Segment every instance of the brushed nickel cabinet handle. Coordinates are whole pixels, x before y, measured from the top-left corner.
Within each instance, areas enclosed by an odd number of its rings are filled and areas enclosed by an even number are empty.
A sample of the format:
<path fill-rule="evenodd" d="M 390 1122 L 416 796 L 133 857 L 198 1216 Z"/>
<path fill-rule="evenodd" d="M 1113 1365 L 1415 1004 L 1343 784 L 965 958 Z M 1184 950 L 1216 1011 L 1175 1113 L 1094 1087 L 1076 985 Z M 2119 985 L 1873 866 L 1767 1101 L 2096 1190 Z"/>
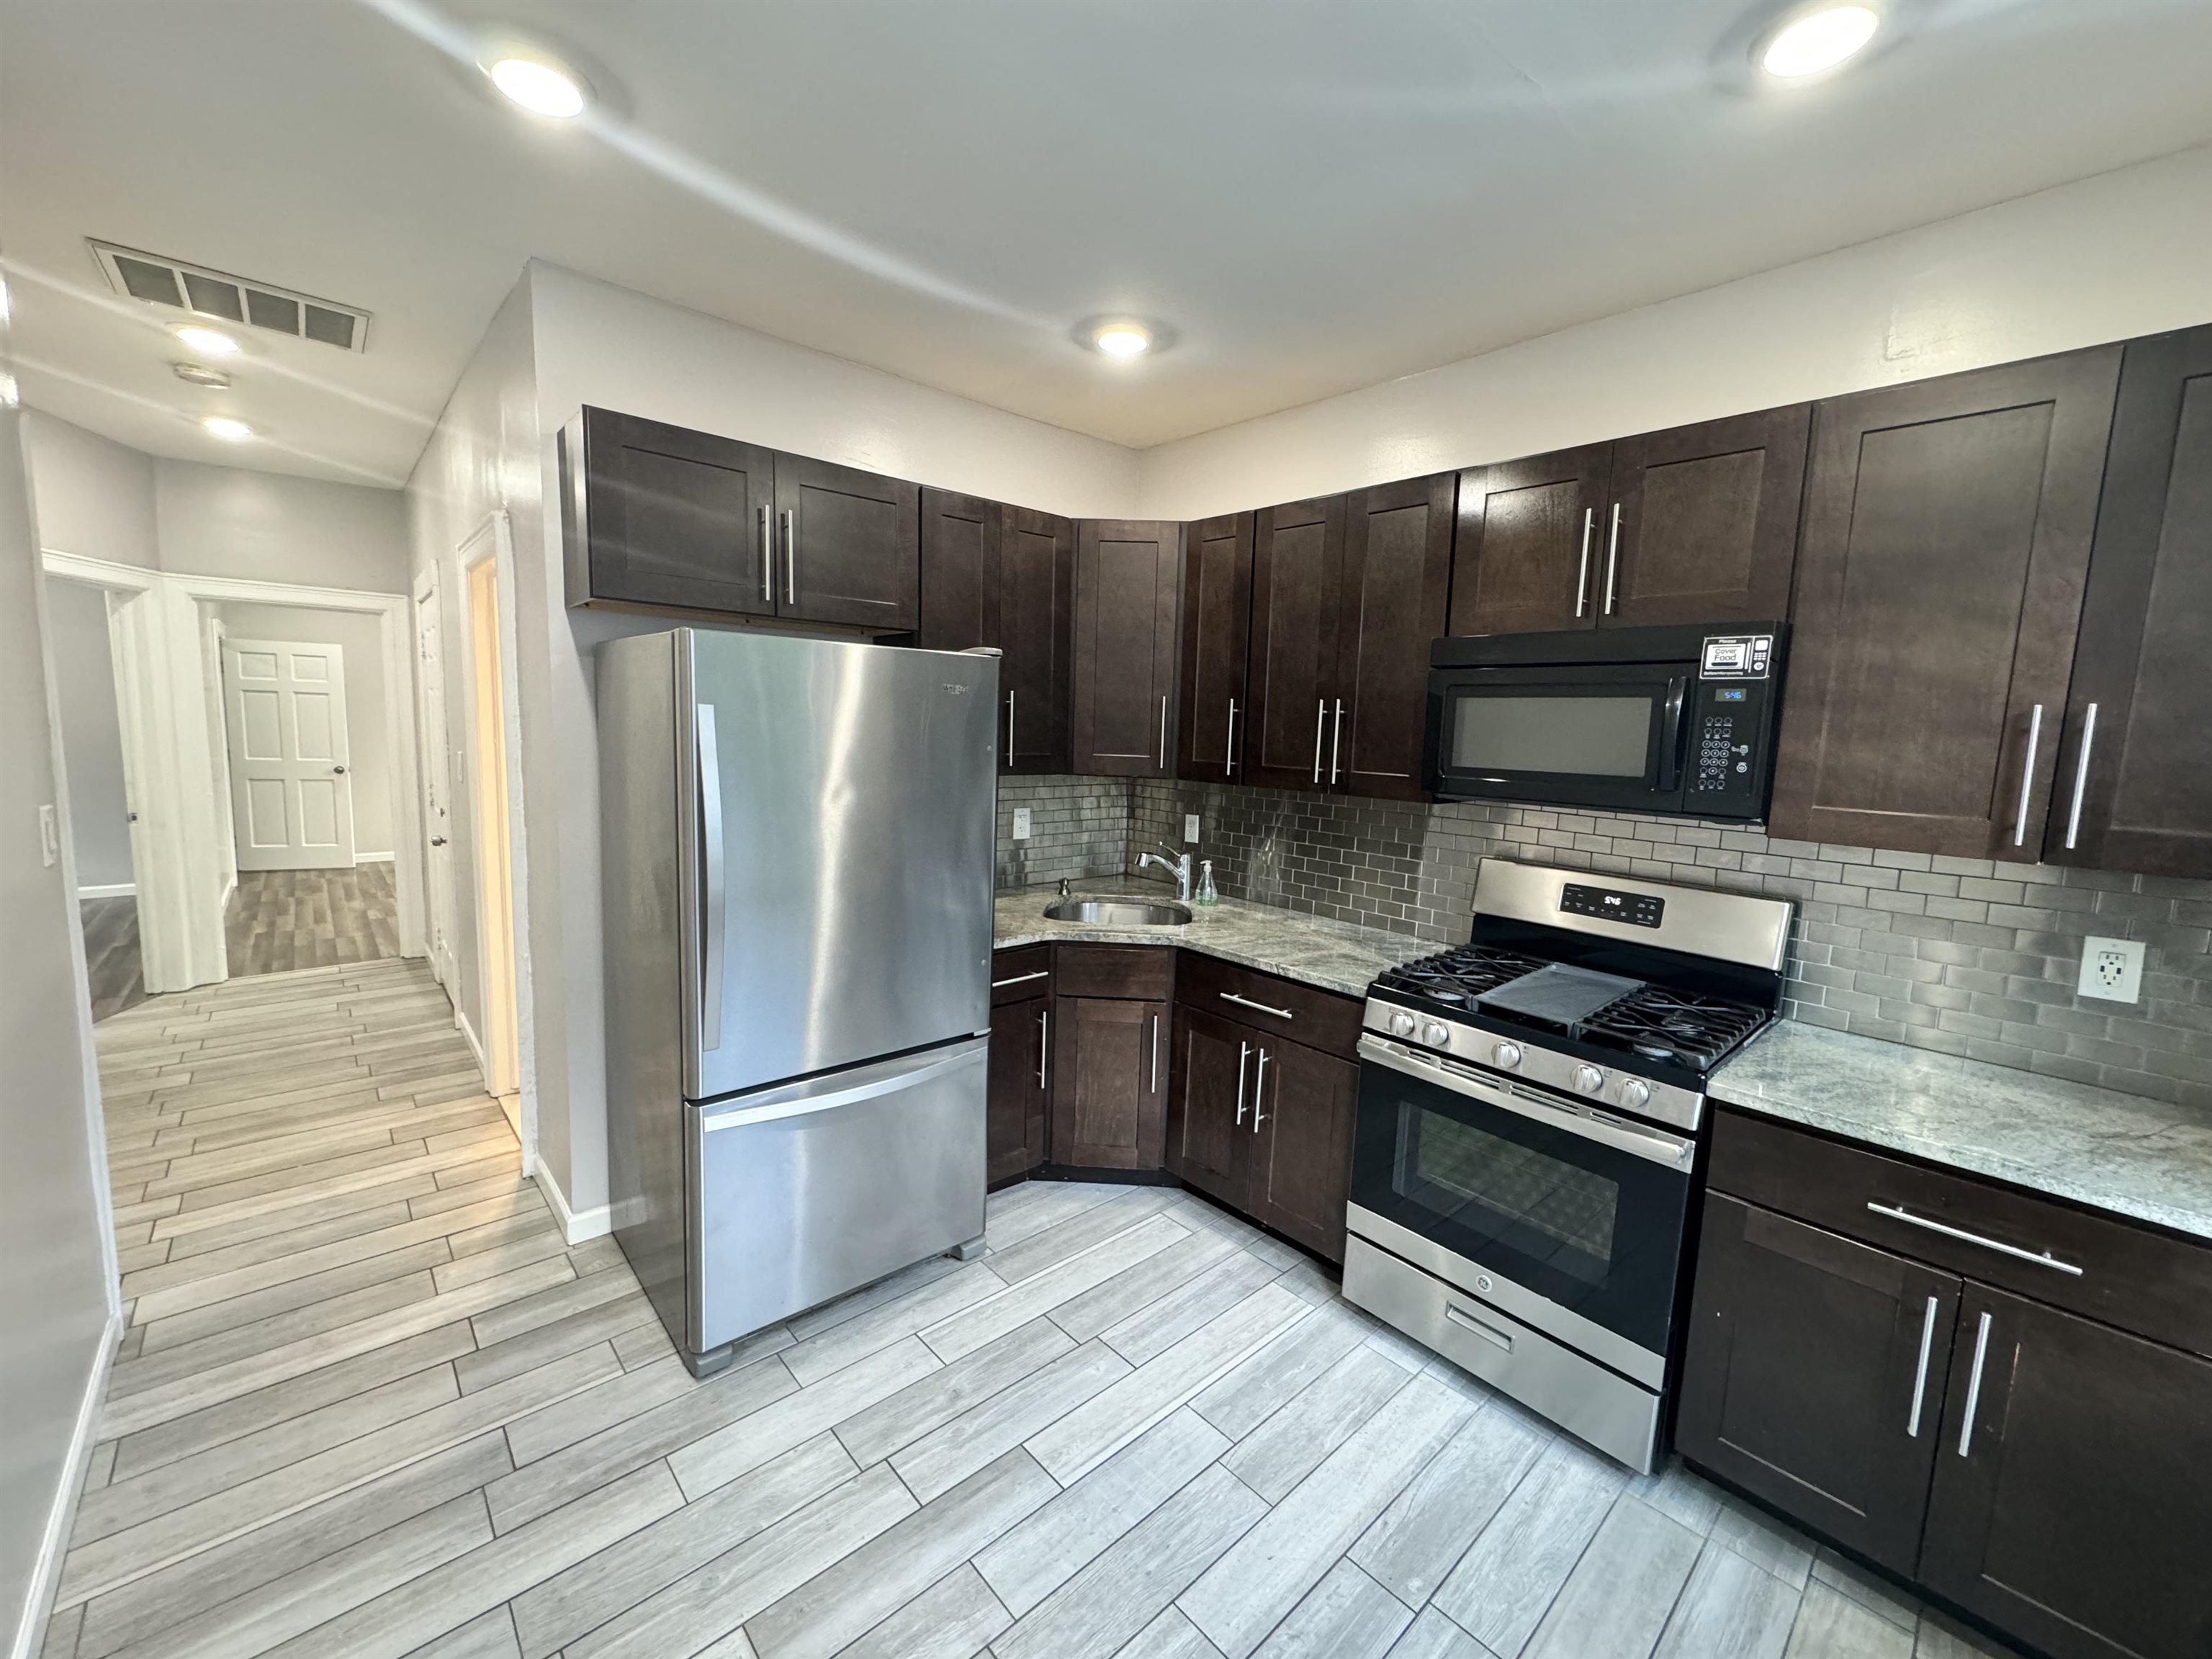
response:
<path fill-rule="evenodd" d="M 1594 529 L 1595 509 L 1586 507 L 1582 532 L 1577 599 L 1574 615 L 1578 618 L 1583 616 L 1586 608 L 1590 542 Z"/>
<path fill-rule="evenodd" d="M 2093 701 L 2087 707 L 2069 817 L 2064 846 L 2070 850 L 2076 845 L 2096 726 L 2099 705 Z"/>
<path fill-rule="evenodd" d="M 1228 701 L 1228 710 L 1224 750 L 1224 775 L 1233 775 L 1237 709 L 1237 700 L 1231 696 Z"/>
<path fill-rule="evenodd" d="M 1257 1061 L 1252 1101 L 1253 1125 L 1255 1135 L 1264 1120 L 1261 1109 L 1264 1090 L 1265 1070 L 1269 1058 L 1267 1051 L 1262 1047 L 1257 1052 Z"/>
<path fill-rule="evenodd" d="M 1158 754 L 1158 764 L 1164 772 L 1166 762 L 1167 732 L 1169 709 L 1169 697 L 1164 694 L 1160 699 L 1160 711 Z"/>
<path fill-rule="evenodd" d="M 1049 1052 L 1048 1006 L 1039 1009 L 1040 1033 L 1039 1061 L 1037 1072 L 1037 1079 L 1041 1089 L 1047 1087 L 1048 1060 Z"/>
<path fill-rule="evenodd" d="M 1979 1316 L 1975 1346 L 1957 1449 L 1958 1455 L 1965 1459 L 1969 1454 L 1984 1376 L 1993 1315 L 1985 1310 Z"/>
<path fill-rule="evenodd" d="M 1614 612 L 1616 598 L 1617 556 L 1622 512 L 1621 505 L 1616 501 L 1611 508 L 1605 579 L 1604 615 L 1611 615 Z"/>
<path fill-rule="evenodd" d="M 1312 780 L 1317 785 L 1321 780 L 1321 759 L 1323 733 L 1328 723 L 1328 701 L 1324 698 L 1317 702 L 1316 722 Z"/>
<path fill-rule="evenodd" d="M 1013 764 L 1015 753 L 1015 693 L 1010 690 L 1006 696 L 1006 759 L 1009 768 Z"/>
<path fill-rule="evenodd" d="M 773 577 L 775 562 L 775 541 L 770 507 L 764 503 L 759 508 L 761 546 L 761 564 L 763 578 L 763 599 L 772 605 L 774 598 Z"/>
<path fill-rule="evenodd" d="M 1240 1054 L 1236 1098 L 1235 1127 L 1241 1127 L 1245 1111 L 1244 1089 L 1247 1068 L 1252 1050 L 1249 1042 L 1240 1042 Z"/>
<path fill-rule="evenodd" d="M 2024 844 L 2027 815 L 2045 705 L 2039 702 L 2033 705 L 2025 756 L 2018 802 L 2014 843 L 2017 848 Z"/>
<path fill-rule="evenodd" d="M 1337 781 L 1339 772 L 1339 756 L 1340 748 L 1341 727 L 1345 712 L 1344 703 L 1340 700 L 1336 702 L 1333 732 L 1330 750 L 1329 781 L 1332 786 Z"/>
<path fill-rule="evenodd" d="M 1150 1091 L 1156 1094 L 1159 1091 L 1159 1035 L 1160 1016 L 1156 1012 L 1150 1016 L 1151 1025 L 1150 1047 L 1151 1061 Z"/>
<path fill-rule="evenodd" d="M 795 511 L 786 510 L 781 514 L 786 574 L 786 603 L 795 605 L 796 565 Z"/>
<path fill-rule="evenodd" d="M 1907 1427 L 1908 1437 L 1917 1438 L 1919 1433 L 1939 1302 L 1937 1295 L 1930 1294 L 1926 1298 L 1920 1346 Z"/>
<path fill-rule="evenodd" d="M 1271 1006 L 1243 997 L 1236 994 L 1224 992 L 1218 994 L 1222 1000 L 1286 1020 L 1294 1019 L 1293 1011 Z"/>
<path fill-rule="evenodd" d="M 1866 1204 L 1867 1211 L 1962 1242 L 2076 1277 L 2083 1276 L 2083 1267 L 2058 1259 L 2047 1251 L 2039 1253 L 1910 1212 L 1900 1207 L 1871 1200 Z"/>
<path fill-rule="evenodd" d="M 1003 979 L 995 979 L 991 981 L 992 988 L 1000 988 L 1048 977 L 1049 970 L 1037 970 L 1033 972 L 1016 975 Z"/>

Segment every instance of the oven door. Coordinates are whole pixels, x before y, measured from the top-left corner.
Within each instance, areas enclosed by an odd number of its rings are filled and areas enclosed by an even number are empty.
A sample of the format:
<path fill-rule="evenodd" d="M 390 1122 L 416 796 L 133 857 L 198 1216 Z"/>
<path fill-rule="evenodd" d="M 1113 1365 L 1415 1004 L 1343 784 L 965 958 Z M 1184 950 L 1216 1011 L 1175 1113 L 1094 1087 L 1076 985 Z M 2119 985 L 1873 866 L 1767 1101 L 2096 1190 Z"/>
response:
<path fill-rule="evenodd" d="M 1694 1145 L 1691 1140 L 1370 1034 L 1363 1037 L 1351 1194 L 1352 1230 L 1654 1388 L 1662 1375 L 1692 1188 Z"/>
<path fill-rule="evenodd" d="M 1502 799 L 1634 811 L 1678 811 L 1681 805 L 1684 712 L 1692 665 L 1664 663 L 1436 668 L 1431 672 L 1425 748 L 1431 790 L 1442 800 Z"/>

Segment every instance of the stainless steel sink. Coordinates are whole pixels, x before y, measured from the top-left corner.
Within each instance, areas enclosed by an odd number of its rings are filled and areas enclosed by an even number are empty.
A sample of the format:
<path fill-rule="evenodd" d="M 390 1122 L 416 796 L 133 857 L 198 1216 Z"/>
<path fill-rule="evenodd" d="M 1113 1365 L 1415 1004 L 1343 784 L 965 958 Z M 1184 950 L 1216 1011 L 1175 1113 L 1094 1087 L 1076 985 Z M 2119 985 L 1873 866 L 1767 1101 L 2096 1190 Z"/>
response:
<path fill-rule="evenodd" d="M 1182 903 L 1116 898 L 1069 898 L 1058 899 L 1047 906 L 1043 914 L 1049 920 L 1110 926 L 1172 926 L 1186 924 L 1191 920 L 1192 911 Z"/>

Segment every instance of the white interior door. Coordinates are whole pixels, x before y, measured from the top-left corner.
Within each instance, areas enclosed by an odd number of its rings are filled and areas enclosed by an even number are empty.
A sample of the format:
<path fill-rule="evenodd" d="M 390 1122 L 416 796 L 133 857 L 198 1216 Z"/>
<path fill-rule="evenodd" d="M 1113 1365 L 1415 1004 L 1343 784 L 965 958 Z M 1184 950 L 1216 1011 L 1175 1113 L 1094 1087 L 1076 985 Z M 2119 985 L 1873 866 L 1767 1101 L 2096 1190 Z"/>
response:
<path fill-rule="evenodd" d="M 417 584 L 415 599 L 418 706 L 423 775 L 430 963 L 440 983 L 451 987 L 454 981 L 453 945 L 453 873 L 448 799 L 451 784 L 450 746 L 447 730 L 440 599 L 434 568 Z"/>
<path fill-rule="evenodd" d="M 355 851 L 343 652 L 336 644 L 228 640 L 223 648 L 227 734 L 237 861 L 240 871 L 352 867 Z"/>

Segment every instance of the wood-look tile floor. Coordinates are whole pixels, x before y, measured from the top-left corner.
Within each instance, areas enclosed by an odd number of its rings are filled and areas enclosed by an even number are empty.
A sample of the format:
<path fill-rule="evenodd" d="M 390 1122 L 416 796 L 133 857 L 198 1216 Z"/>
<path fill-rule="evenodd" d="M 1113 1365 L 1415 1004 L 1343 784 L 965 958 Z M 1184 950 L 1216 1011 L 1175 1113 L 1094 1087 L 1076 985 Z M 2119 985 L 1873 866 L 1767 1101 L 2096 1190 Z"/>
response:
<path fill-rule="evenodd" d="M 399 955 L 393 864 L 385 861 L 363 863 L 347 869 L 241 872 L 226 910 L 225 928 L 230 974 L 234 977 L 327 967 L 396 957 Z"/>
<path fill-rule="evenodd" d="M 53 1659 L 236 1659 L 264 1654 L 468 1659 L 1949 1659 L 1987 1650 L 1680 1469 L 1634 1479 L 1349 1308 L 1317 1264 L 1197 1198 L 1167 1189 L 1032 1183 L 994 1196 L 981 1260 L 936 1260 L 750 1338 L 733 1369 L 701 1382 L 681 1366 L 611 1240 L 566 1248 L 421 965 L 394 963 L 228 985 L 144 1004 L 100 1030 L 130 1320 L 45 1650 Z"/>

